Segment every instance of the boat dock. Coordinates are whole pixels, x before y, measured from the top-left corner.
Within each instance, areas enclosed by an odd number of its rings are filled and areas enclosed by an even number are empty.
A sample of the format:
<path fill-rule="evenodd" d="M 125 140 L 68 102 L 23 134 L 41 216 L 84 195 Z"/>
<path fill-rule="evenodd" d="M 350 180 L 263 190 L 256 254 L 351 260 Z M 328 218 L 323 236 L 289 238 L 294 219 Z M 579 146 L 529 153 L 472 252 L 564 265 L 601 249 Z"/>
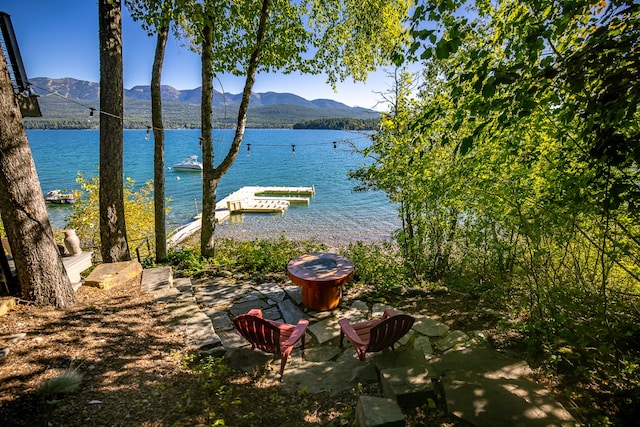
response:
<path fill-rule="evenodd" d="M 315 187 L 294 187 L 274 186 L 270 187 L 256 186 L 246 186 L 229 195 L 216 203 L 215 212 L 215 219 L 217 223 L 227 220 L 234 213 L 284 213 L 289 207 L 291 203 L 302 204 L 309 204 L 310 197 L 315 196 Z M 184 240 L 199 230 L 202 225 L 201 216 L 197 215 L 192 221 L 180 227 L 173 232 L 168 239 L 168 246 L 172 247 Z"/>

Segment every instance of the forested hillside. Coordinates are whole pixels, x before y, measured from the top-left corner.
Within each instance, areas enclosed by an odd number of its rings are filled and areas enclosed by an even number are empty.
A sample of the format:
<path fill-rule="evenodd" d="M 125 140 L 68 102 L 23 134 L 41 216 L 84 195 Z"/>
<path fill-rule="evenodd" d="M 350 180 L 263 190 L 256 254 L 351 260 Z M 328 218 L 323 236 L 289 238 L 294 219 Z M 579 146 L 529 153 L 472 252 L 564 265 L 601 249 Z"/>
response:
<path fill-rule="evenodd" d="M 26 128 L 39 129 L 82 129 L 99 127 L 99 84 L 68 78 L 58 79 L 34 78 L 32 88 L 39 97 L 39 101 L 43 116 L 39 118 L 31 118 L 25 119 Z M 253 93 L 248 116 L 248 127 L 259 128 L 291 128 L 297 123 L 321 119 L 378 119 L 379 113 L 373 110 L 349 106 L 332 100 L 322 99 L 310 101 L 296 95 L 288 93 Z M 164 124 L 166 128 L 200 128 L 200 88 L 188 90 L 178 90 L 169 86 L 162 86 Z M 125 128 L 145 128 L 151 124 L 151 115 L 149 86 L 138 86 L 125 91 L 125 111 L 124 122 Z M 216 93 L 213 102 L 213 114 L 214 124 L 218 127 L 232 127 L 236 121 L 240 95 Z M 94 114 L 90 115 L 93 108 Z"/>
<path fill-rule="evenodd" d="M 300 123 L 296 123 L 293 127 L 295 129 L 324 129 L 347 130 L 372 130 L 377 128 L 379 120 L 377 119 L 365 119 L 343 118 L 330 118 L 328 119 L 318 119 L 305 121 Z"/>

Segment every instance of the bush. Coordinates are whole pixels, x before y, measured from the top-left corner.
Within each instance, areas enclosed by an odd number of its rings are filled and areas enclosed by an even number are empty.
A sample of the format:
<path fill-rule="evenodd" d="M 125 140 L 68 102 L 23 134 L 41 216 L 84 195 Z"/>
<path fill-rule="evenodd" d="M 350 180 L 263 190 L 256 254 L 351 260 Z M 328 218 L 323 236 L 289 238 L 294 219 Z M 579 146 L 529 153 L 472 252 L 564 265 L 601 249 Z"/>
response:
<path fill-rule="evenodd" d="M 146 183 L 135 192 L 135 181 L 127 177 L 124 183 L 125 217 L 130 254 L 134 256 L 136 247 L 148 237 L 151 253 L 155 252 L 154 223 L 153 185 L 150 181 Z M 89 180 L 80 174 L 76 180 L 81 186 L 83 193 L 79 199 L 73 206 L 73 210 L 68 220 L 68 228 L 75 229 L 83 248 L 91 248 L 95 249 L 100 247 L 99 191 L 99 177 L 93 175 Z"/>
<path fill-rule="evenodd" d="M 175 267 L 176 269 L 183 270 L 183 274 L 187 276 L 194 276 L 199 274 L 208 269 L 209 262 L 200 256 L 200 252 L 194 249 L 183 249 L 178 251 L 172 250 L 168 250 L 167 262 Z"/>
<path fill-rule="evenodd" d="M 178 269 L 184 270 L 184 275 L 196 275 L 208 270 L 229 270 L 249 274 L 262 274 L 281 273 L 285 271 L 288 261 L 304 253 L 317 252 L 326 250 L 326 245 L 313 241 L 293 241 L 281 236 L 279 239 L 260 239 L 245 241 L 240 241 L 228 238 L 216 240 L 214 257 L 210 259 L 202 259 L 195 239 L 194 244 L 177 251 L 169 251 L 168 262 Z"/>
<path fill-rule="evenodd" d="M 367 244 L 360 241 L 351 244 L 341 251 L 343 255 L 351 259 L 356 267 L 354 281 L 361 282 L 372 285 L 379 291 L 383 291 L 400 285 L 404 285 L 406 281 L 402 271 L 401 263 L 397 260 L 399 255 L 392 243 L 388 242 Z"/>
<path fill-rule="evenodd" d="M 241 272 L 262 274 L 284 272 L 289 261 L 305 253 L 317 252 L 326 250 L 326 246 L 320 243 L 312 241 L 293 241 L 281 236 L 278 240 L 260 239 L 248 241 L 235 241 L 231 239 L 219 240 L 214 261 L 218 265 L 236 269 Z"/>

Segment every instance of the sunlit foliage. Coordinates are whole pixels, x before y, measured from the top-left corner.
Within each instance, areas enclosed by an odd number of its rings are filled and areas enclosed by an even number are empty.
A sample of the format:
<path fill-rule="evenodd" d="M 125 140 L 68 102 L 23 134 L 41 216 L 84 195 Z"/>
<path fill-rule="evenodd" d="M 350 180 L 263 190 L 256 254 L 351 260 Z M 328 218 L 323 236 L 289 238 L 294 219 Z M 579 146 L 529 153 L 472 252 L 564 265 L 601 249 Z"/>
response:
<path fill-rule="evenodd" d="M 148 238 L 152 249 L 154 244 L 153 233 L 154 216 L 153 195 L 152 197 L 153 187 L 151 182 L 146 183 L 138 189 L 135 188 L 135 182 L 128 177 L 124 183 L 125 215 L 129 248 L 133 257 L 136 253 L 136 247 Z M 68 222 L 67 227 L 75 230 L 81 241 L 81 246 L 86 249 L 99 247 L 100 232 L 99 227 L 99 200 L 98 196 L 99 188 L 99 178 L 95 176 L 87 178 L 83 175 L 79 175 L 77 180 L 82 190 L 82 197 L 73 205 L 73 209 Z M 144 254 L 148 252 L 145 245 Z"/>
<path fill-rule="evenodd" d="M 606 384 L 621 395 L 640 386 L 639 354 L 640 246 L 640 186 L 640 119 L 639 50 L 640 6 L 631 2 L 570 2 L 509 0 L 496 2 L 478 1 L 470 12 L 459 8 L 461 2 L 442 2 L 418 6 L 412 28 L 416 43 L 399 59 L 424 60 L 419 94 L 412 93 L 409 77 L 398 78 L 392 106 L 366 153 L 376 159 L 372 165 L 352 173 L 364 187 L 379 188 L 400 204 L 403 227 L 397 238 L 405 267 L 418 281 L 440 281 L 502 306 L 531 343 L 531 357 L 538 363 L 560 371 L 567 370 L 589 381 L 603 381 L 608 375 L 617 379 Z M 440 26 L 431 32 L 423 19 L 439 19 Z M 637 368 L 620 370 L 620 366 Z"/>

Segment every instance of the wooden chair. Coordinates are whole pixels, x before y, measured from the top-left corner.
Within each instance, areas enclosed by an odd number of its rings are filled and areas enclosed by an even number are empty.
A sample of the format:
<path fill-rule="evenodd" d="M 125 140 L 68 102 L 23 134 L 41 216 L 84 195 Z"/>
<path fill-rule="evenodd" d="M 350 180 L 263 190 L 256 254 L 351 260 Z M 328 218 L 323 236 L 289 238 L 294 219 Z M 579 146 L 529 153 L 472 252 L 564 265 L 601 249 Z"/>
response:
<path fill-rule="evenodd" d="M 393 350 L 393 345 L 410 330 L 415 320 L 411 315 L 399 314 L 393 309 L 385 310 L 381 319 L 372 320 L 351 324 L 348 319 L 344 318 L 339 320 L 340 330 L 340 340 L 339 344 L 342 349 L 345 334 L 352 343 L 360 360 L 365 361 L 367 352 L 377 352 L 389 347 Z"/>
<path fill-rule="evenodd" d="M 295 325 L 264 319 L 260 309 L 252 309 L 246 314 L 240 315 L 234 318 L 233 321 L 237 330 L 245 339 L 251 343 L 252 349 L 257 348 L 261 350 L 281 357 L 280 380 L 282 380 L 283 373 L 288 357 L 291 353 L 296 342 L 301 339 L 301 347 L 303 357 L 306 334 L 306 330 L 309 324 L 307 320 L 302 319 Z"/>

